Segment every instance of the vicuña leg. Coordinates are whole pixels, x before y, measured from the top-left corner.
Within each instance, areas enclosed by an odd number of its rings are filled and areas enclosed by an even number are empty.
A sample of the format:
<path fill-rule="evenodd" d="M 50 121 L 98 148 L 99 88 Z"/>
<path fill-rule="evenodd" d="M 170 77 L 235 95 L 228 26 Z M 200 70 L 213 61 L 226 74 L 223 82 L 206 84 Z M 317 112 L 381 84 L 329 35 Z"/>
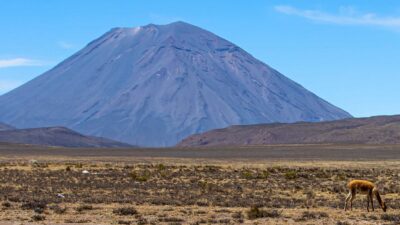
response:
<path fill-rule="evenodd" d="M 373 198 L 373 194 L 371 191 L 370 193 L 369 196 L 370 194 L 370 198 L 372 209 L 372 211 L 374 211 Z"/>
<path fill-rule="evenodd" d="M 345 200 L 345 205 L 344 209 L 346 212 L 348 204 L 348 203 L 350 199 L 352 194 L 351 195 L 351 191 L 350 191 Z"/>
<path fill-rule="evenodd" d="M 352 212 L 352 203 L 355 198 L 356 194 L 356 192 L 354 191 L 351 192 L 350 205 L 350 209 Z"/>

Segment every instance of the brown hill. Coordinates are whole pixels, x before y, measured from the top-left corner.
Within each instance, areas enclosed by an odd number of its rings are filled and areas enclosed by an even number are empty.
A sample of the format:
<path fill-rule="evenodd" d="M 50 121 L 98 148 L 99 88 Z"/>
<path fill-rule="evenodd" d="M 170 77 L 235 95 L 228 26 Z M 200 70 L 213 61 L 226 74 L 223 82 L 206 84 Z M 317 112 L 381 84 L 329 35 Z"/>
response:
<path fill-rule="evenodd" d="M 73 147 L 133 147 L 127 144 L 115 141 L 108 139 L 98 137 L 86 136 L 69 129 L 62 127 L 48 127 L 46 128 L 16 129 L 6 130 L 0 131 L 0 142 L 39 145 L 50 146 Z"/>
<path fill-rule="evenodd" d="M 188 137 L 177 145 L 181 147 L 198 146 L 233 146 L 256 145 L 287 144 L 318 144 L 322 143 L 349 144 L 400 144 L 400 115 L 395 116 L 381 116 L 366 118 L 358 118 L 348 119 L 326 122 L 311 123 L 275 124 L 271 124 L 249 125 L 233 126 L 227 128 L 214 130 L 200 134 Z"/>

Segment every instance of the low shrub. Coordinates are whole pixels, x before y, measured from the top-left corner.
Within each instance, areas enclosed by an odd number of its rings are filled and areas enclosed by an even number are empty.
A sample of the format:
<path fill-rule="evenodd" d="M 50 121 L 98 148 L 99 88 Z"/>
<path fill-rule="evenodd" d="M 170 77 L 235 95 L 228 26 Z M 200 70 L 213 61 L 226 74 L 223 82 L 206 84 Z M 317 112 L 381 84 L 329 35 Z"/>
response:
<path fill-rule="evenodd" d="M 10 208 L 11 207 L 11 203 L 7 201 L 5 202 L 3 202 L 2 205 L 4 208 Z"/>
<path fill-rule="evenodd" d="M 257 207 L 252 207 L 251 209 L 247 211 L 247 215 L 249 219 L 265 218 L 269 217 L 270 218 L 275 218 L 280 217 L 282 213 L 277 210 L 264 210 Z"/>
<path fill-rule="evenodd" d="M 117 215 L 125 216 L 130 215 L 134 215 L 138 214 L 138 211 L 132 207 L 121 207 L 123 208 L 118 208 L 113 210 L 113 213 Z"/>
<path fill-rule="evenodd" d="M 37 215 L 32 216 L 32 220 L 35 221 L 41 221 L 45 220 L 45 216 L 36 214 Z"/>
<path fill-rule="evenodd" d="M 81 204 L 83 205 L 79 205 L 76 209 L 77 212 L 80 212 L 89 210 L 93 210 L 93 206 L 91 205 L 85 204 Z"/>
<path fill-rule="evenodd" d="M 305 221 L 311 219 L 317 219 L 326 218 L 330 216 L 325 212 L 316 212 L 306 211 L 304 212 L 303 212 L 301 217 L 297 220 L 300 221 Z"/>
<path fill-rule="evenodd" d="M 382 220 L 394 222 L 400 222 L 400 215 L 396 214 L 382 214 L 381 217 Z"/>
<path fill-rule="evenodd" d="M 50 208 L 54 213 L 58 214 L 62 214 L 66 212 L 67 208 L 65 207 L 61 207 L 58 205 L 51 205 L 53 206 L 49 206 L 49 210 Z"/>
<path fill-rule="evenodd" d="M 290 180 L 291 179 L 296 179 L 297 177 L 298 176 L 296 171 L 295 170 L 291 170 L 289 171 L 288 171 L 284 174 L 285 178 Z"/>
<path fill-rule="evenodd" d="M 335 224 L 338 225 L 349 225 L 351 224 L 345 221 L 341 222 L 343 221 L 339 221 Z"/>
<path fill-rule="evenodd" d="M 21 205 L 21 208 L 24 210 L 32 210 L 36 213 L 38 214 L 42 214 L 46 208 L 48 204 L 42 201 L 33 201 L 31 202 L 26 202 Z"/>

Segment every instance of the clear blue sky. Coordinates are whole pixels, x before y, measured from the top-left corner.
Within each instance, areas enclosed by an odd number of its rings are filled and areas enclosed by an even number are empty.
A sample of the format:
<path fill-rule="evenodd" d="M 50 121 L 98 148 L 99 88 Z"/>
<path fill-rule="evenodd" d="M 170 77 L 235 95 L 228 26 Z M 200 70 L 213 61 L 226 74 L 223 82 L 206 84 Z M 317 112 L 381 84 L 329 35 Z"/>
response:
<path fill-rule="evenodd" d="M 386 114 L 400 114 L 400 1 L 394 1 L 325 1 L 259 1 L 205 0 L 197 1 L 171 0 L 167 1 L 101 0 L 37 0 L 33 1 L 19 0 L 6 0 L 0 2 L 0 95 L 46 71 L 90 42 L 113 27 L 131 27 L 145 25 L 149 23 L 164 24 L 180 20 L 202 27 L 235 43 L 256 57 L 330 102 L 348 111 L 355 116 L 366 116 Z"/>

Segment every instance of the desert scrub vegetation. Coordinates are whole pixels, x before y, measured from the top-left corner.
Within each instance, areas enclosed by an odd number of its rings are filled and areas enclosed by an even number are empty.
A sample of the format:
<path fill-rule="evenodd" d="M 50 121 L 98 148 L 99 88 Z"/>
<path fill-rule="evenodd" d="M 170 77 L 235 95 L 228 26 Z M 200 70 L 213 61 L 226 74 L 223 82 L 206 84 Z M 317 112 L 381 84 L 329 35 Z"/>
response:
<path fill-rule="evenodd" d="M 46 219 L 47 218 L 43 215 L 36 214 L 32 216 L 32 220 L 35 221 L 42 221 Z"/>
<path fill-rule="evenodd" d="M 399 222 L 400 224 L 400 216 L 399 214 L 395 214 L 390 213 L 386 214 L 382 214 L 381 216 L 381 219 L 385 221 L 394 222 L 398 224 Z"/>
<path fill-rule="evenodd" d="M 47 203 L 43 201 L 28 201 L 30 202 L 26 202 L 22 203 L 21 208 L 21 209 L 26 210 L 32 210 L 36 213 L 38 214 L 42 214 L 45 210 L 47 207 Z"/>
<path fill-rule="evenodd" d="M 290 170 L 286 172 L 285 173 L 284 175 L 286 179 L 296 179 L 297 177 L 297 171 L 293 170 Z"/>
<path fill-rule="evenodd" d="M 324 218 L 328 218 L 329 216 L 326 212 L 322 212 L 316 211 L 317 212 L 309 211 L 304 211 L 300 217 L 301 218 L 297 218 L 296 221 L 306 221 L 311 220 Z"/>
<path fill-rule="evenodd" d="M 338 221 L 337 220 L 336 225 L 352 225 L 348 222 L 344 221 Z"/>
<path fill-rule="evenodd" d="M 142 171 L 132 171 L 130 174 L 130 178 L 131 176 L 132 180 L 140 182 L 144 182 L 148 181 L 151 177 L 151 175 L 150 171 L 146 170 Z"/>
<path fill-rule="evenodd" d="M 87 204 L 83 204 L 79 205 L 77 208 L 76 206 L 76 211 L 78 212 L 89 211 L 87 210 L 92 210 L 95 208 L 91 205 Z"/>
<path fill-rule="evenodd" d="M 44 215 L 48 218 L 54 215 L 60 217 L 71 214 L 82 216 L 89 214 L 95 214 L 102 208 L 97 208 L 97 204 L 116 205 L 114 209 L 109 209 L 108 214 L 117 218 L 121 223 L 148 224 L 190 223 L 187 218 L 194 216 L 199 224 L 206 223 L 242 223 L 247 221 L 256 222 L 266 220 L 288 219 L 287 210 L 296 209 L 298 213 L 289 219 L 303 223 L 314 221 L 330 220 L 333 224 L 338 220 L 328 210 L 342 210 L 344 206 L 344 199 L 347 193 L 346 184 L 350 179 L 361 178 L 373 181 L 380 187 L 390 210 L 400 208 L 400 170 L 388 168 L 337 168 L 297 167 L 233 167 L 209 165 L 176 165 L 143 163 L 139 164 L 117 164 L 63 163 L 38 163 L 33 166 L 28 162 L 14 162 L 0 167 L 0 200 L 5 211 L 16 210 L 24 210 L 24 213 L 29 213 L 29 219 L 33 215 Z M 388 223 L 399 223 L 395 213 L 367 215 L 364 220 Z M 145 211 L 140 210 L 140 205 L 147 205 L 164 207 L 165 216 L 153 215 L 153 220 L 146 217 Z M 365 209 L 365 198 L 356 198 L 353 208 L 358 209 Z M 85 218 L 68 218 L 73 222 L 85 221 Z M 321 208 L 328 209 L 327 214 L 319 210 Z M 174 209 L 179 207 L 188 207 L 178 211 Z M 209 207 L 218 209 L 210 213 Z M 213 218 L 209 215 L 226 215 Z M 88 174 L 82 174 L 83 170 L 89 170 Z M 59 198 L 61 192 L 64 197 Z M 347 221 L 341 217 L 340 221 Z M 372 215 L 377 216 L 373 220 Z"/>
<path fill-rule="evenodd" d="M 6 209 L 11 207 L 12 206 L 10 202 L 6 201 L 4 203 L 3 201 L 1 205 L 4 206 L 2 207 Z"/>
<path fill-rule="evenodd" d="M 67 207 L 62 207 L 56 204 L 53 204 L 48 207 L 48 208 L 54 212 L 56 214 L 63 214 L 67 211 Z"/>
<path fill-rule="evenodd" d="M 260 209 L 259 207 L 255 206 L 253 207 L 252 207 L 247 211 L 247 215 L 248 219 L 253 220 L 253 219 L 264 218 L 276 218 L 281 216 L 282 212 L 277 210 L 270 210 Z"/>
<path fill-rule="evenodd" d="M 269 174 L 269 172 L 265 170 L 259 171 L 258 170 L 254 171 L 253 171 L 249 169 L 244 169 L 241 174 L 242 178 L 247 179 L 267 179 Z"/>
<path fill-rule="evenodd" d="M 124 216 L 133 215 L 137 215 L 138 213 L 138 211 L 132 207 L 122 207 L 114 209 L 113 208 L 113 213 L 117 215 Z"/>

